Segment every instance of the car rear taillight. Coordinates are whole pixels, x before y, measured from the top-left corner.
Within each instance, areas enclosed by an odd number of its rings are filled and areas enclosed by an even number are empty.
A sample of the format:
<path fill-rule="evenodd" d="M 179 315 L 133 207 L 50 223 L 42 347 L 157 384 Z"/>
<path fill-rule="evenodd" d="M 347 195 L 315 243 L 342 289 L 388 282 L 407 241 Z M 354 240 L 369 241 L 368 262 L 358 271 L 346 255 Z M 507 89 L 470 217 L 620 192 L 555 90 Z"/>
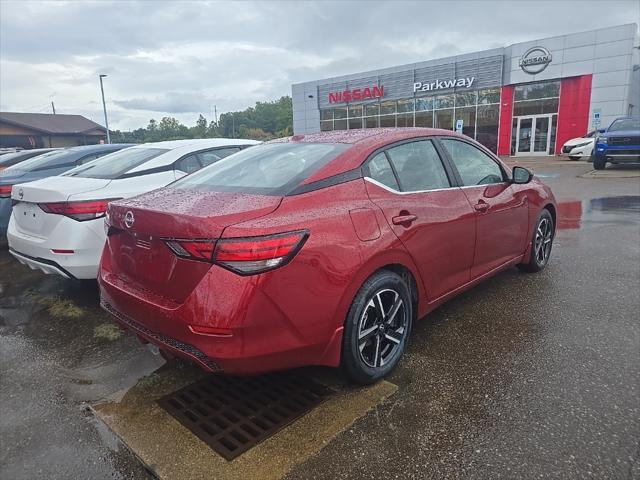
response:
<path fill-rule="evenodd" d="M 0 198 L 9 198 L 11 195 L 12 185 L 0 185 Z"/>
<path fill-rule="evenodd" d="M 173 252 L 179 257 L 204 261 L 212 261 L 215 245 L 215 241 L 209 240 L 165 240 L 166 243 Z"/>
<path fill-rule="evenodd" d="M 104 216 L 109 203 L 119 199 L 113 198 L 113 199 L 67 202 L 45 203 L 39 203 L 38 206 L 46 213 L 63 215 L 78 221 L 85 221 L 99 218 Z"/>
<path fill-rule="evenodd" d="M 304 244 L 309 235 L 308 231 L 296 231 L 279 234 L 251 237 L 233 238 L 214 240 L 190 240 L 166 239 L 165 242 L 174 253 L 183 258 L 211 262 L 241 275 L 252 275 L 268 271 L 285 265 L 290 262 Z"/>

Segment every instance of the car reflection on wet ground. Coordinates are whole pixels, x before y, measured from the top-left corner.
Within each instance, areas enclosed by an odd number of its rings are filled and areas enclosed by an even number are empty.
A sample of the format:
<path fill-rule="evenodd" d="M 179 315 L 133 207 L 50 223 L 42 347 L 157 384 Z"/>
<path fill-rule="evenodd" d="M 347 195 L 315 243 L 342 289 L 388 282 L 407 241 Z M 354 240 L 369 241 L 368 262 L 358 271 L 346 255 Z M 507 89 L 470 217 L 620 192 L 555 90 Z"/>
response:
<path fill-rule="evenodd" d="M 406 356 L 389 379 L 399 390 L 326 445 L 317 455 L 291 469 L 288 478 L 580 478 L 639 478 L 640 406 L 640 328 L 637 321 L 640 304 L 640 180 L 636 178 L 582 178 L 591 168 L 587 163 L 537 159 L 518 162 L 533 169 L 554 189 L 559 201 L 558 231 L 549 268 L 537 275 L 526 275 L 511 269 L 442 306 L 415 326 Z M 117 402 L 134 385 L 149 381 L 164 362 L 127 333 L 122 331 L 99 309 L 96 284 L 69 281 L 28 270 L 14 261 L 6 251 L 0 251 L 0 478 L 149 478 L 149 473 L 86 408 L 86 404 L 106 399 Z M 199 374 L 194 366 L 179 363 L 186 377 Z"/>

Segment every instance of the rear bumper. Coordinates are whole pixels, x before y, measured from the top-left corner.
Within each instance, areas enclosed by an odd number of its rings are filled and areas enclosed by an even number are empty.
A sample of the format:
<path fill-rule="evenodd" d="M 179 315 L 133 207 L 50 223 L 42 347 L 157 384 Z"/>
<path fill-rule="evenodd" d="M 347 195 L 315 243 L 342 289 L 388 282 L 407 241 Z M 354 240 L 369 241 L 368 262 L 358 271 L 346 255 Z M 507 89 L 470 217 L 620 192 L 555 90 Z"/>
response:
<path fill-rule="evenodd" d="M 100 289 L 101 305 L 124 327 L 146 341 L 168 351 L 172 354 L 194 361 L 207 371 L 235 374 L 257 374 L 311 365 L 338 366 L 323 356 L 332 342 L 341 342 L 342 328 L 332 331 L 328 320 L 324 335 L 306 335 L 293 326 L 285 312 L 256 285 L 256 277 L 241 277 L 219 268 L 214 278 L 208 274 L 182 304 L 163 302 L 129 282 L 124 282 L 105 270 L 104 260 L 98 279 Z M 223 328 L 230 332 L 226 335 L 201 334 L 193 331 L 192 326 Z"/>
<path fill-rule="evenodd" d="M 115 309 L 112 305 L 102 299 L 100 303 L 102 308 L 114 316 L 119 323 L 143 339 L 160 347 L 176 355 L 185 357 L 197 363 L 205 370 L 218 373 L 224 370 L 209 357 L 192 345 L 181 342 L 161 334 L 152 331 L 141 324 L 123 314 Z"/>
<path fill-rule="evenodd" d="M 22 263 L 34 269 L 39 269 L 48 274 L 58 274 L 68 278 L 87 279 L 96 279 L 98 266 L 104 243 L 104 219 L 98 219 L 85 222 L 78 222 L 65 217 L 53 231 L 42 237 L 31 235 L 20 230 L 12 216 L 9 221 L 7 232 L 7 239 L 12 254 Z M 54 253 L 53 249 L 73 250 L 73 253 Z"/>
<path fill-rule="evenodd" d="M 18 252 L 12 248 L 9 248 L 9 252 L 22 264 L 27 266 L 34 270 L 40 270 L 46 274 L 57 274 L 67 278 L 75 278 L 72 274 L 53 261 L 45 259 L 32 257 Z"/>

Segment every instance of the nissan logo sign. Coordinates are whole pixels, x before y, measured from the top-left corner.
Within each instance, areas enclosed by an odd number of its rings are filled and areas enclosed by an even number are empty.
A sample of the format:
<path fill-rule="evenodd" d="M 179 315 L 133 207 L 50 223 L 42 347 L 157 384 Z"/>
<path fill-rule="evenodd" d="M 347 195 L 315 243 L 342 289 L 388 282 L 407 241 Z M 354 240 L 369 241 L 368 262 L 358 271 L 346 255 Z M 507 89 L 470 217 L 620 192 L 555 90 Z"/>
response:
<path fill-rule="evenodd" d="M 542 72 L 552 60 L 552 54 L 544 47 L 537 46 L 531 48 L 524 53 L 519 61 L 519 65 L 524 72 L 531 74 L 537 74 Z"/>
<path fill-rule="evenodd" d="M 18 192 L 18 195 L 20 199 L 23 199 L 24 193 L 22 188 L 20 188 Z"/>
<path fill-rule="evenodd" d="M 124 223 L 127 228 L 131 228 L 133 226 L 135 219 L 133 214 L 132 211 L 127 211 L 125 215 L 124 222 Z"/>

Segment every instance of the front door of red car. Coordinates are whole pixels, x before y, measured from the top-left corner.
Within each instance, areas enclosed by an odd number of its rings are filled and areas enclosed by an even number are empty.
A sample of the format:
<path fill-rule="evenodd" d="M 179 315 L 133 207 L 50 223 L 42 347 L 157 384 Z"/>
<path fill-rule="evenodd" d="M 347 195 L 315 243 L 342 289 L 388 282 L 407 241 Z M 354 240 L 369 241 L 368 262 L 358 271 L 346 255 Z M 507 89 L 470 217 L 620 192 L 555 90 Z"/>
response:
<path fill-rule="evenodd" d="M 475 213 L 462 190 L 453 186 L 448 173 L 431 139 L 400 143 L 377 154 L 366 163 L 364 169 L 368 193 L 371 200 L 381 208 L 390 226 L 409 252 L 419 270 L 430 300 L 435 299 L 468 282 L 474 254 L 475 236 Z"/>
<path fill-rule="evenodd" d="M 511 184 L 498 162 L 477 147 L 464 141 L 451 138 L 441 138 L 440 141 L 447 151 L 463 185 L 462 189 L 470 204 L 474 208 L 477 220 L 475 257 L 471 271 L 471 279 L 482 275 L 522 254 L 526 246 L 528 231 L 528 206 L 526 192 L 521 186 Z"/>

